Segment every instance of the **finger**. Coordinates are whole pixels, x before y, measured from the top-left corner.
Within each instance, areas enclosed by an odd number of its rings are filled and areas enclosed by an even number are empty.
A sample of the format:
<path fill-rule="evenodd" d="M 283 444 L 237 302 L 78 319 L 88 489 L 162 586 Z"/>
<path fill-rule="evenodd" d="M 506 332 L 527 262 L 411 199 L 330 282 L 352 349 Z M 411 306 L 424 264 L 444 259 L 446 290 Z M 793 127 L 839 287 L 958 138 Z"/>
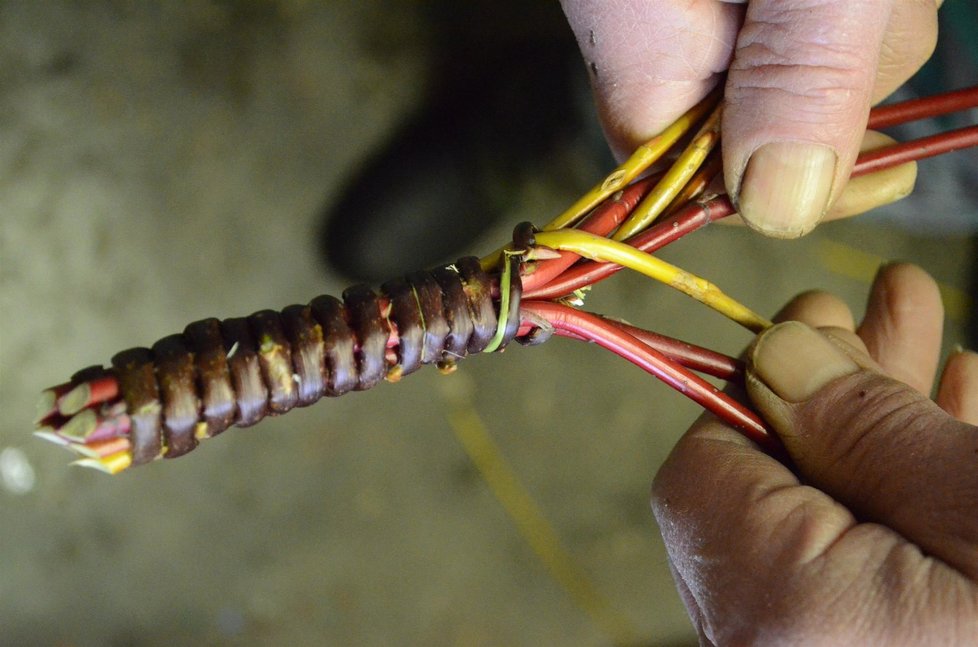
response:
<path fill-rule="evenodd" d="M 814 290 L 800 294 L 793 299 L 774 316 L 774 322 L 795 321 L 801 321 L 812 327 L 834 327 L 852 331 L 856 328 L 851 311 L 843 301 L 834 295 L 826 292 Z"/>
<path fill-rule="evenodd" d="M 823 335 L 800 323 L 791 322 L 777 325 L 760 335 L 749 356 L 747 383 L 751 401 L 779 435 L 803 479 L 849 508 L 859 517 L 889 526 L 923 549 L 974 579 L 978 578 L 978 474 L 973 466 L 978 450 L 978 428 L 951 418 L 928 398 L 901 382 L 864 368 Z"/>
<path fill-rule="evenodd" d="M 746 223 L 770 236 L 795 238 L 811 230 L 823 217 L 841 190 L 852 168 L 865 127 L 874 86 L 880 50 L 893 2 L 854 2 L 850 0 L 815 0 L 787 3 L 776 0 L 754 0 L 749 3 L 727 79 L 723 123 L 725 176 L 728 189 Z"/>
<path fill-rule="evenodd" d="M 865 316 L 857 331 L 865 343 L 869 353 L 888 375 L 909 385 L 922 394 L 930 395 L 938 366 L 943 328 L 943 306 L 938 288 L 934 280 L 920 268 L 909 264 L 891 264 L 880 268 L 872 286 Z"/>
<path fill-rule="evenodd" d="M 679 3 L 668 0 L 562 0 L 562 7 L 576 37 L 589 73 L 600 116 L 613 151 L 622 158 L 632 152 L 636 146 L 657 134 L 705 96 L 717 83 L 728 65 L 743 11 L 741 6 L 708 0 L 695 0 Z"/>
<path fill-rule="evenodd" d="M 838 340 L 841 345 L 851 346 L 862 352 L 866 352 L 865 346 L 855 332 L 855 325 L 851 311 L 843 301 L 834 295 L 822 291 L 814 290 L 798 295 L 776 314 L 773 320 L 778 323 L 789 321 L 799 321 L 820 330 L 832 339 Z"/>
<path fill-rule="evenodd" d="M 702 644 L 889 644 L 901 642 L 910 634 L 932 636 L 953 645 L 955 596 L 935 597 L 937 591 L 947 592 L 951 587 L 941 585 L 952 581 L 967 599 L 970 590 L 960 576 L 928 558 L 892 531 L 877 524 L 858 524 L 850 512 L 819 490 L 801 484 L 785 467 L 752 448 L 750 443 L 711 416 L 704 415 L 678 443 L 655 479 L 652 504 L 680 591 L 691 613 Z M 919 599 L 932 601 L 933 618 L 920 616 Z M 927 573 L 929 577 L 907 577 L 912 573 Z M 972 624 L 961 624 L 963 636 Z M 860 622 L 852 623 L 854 609 Z"/>
<path fill-rule="evenodd" d="M 823 219 L 829 221 L 854 216 L 897 201 L 907 196 L 913 191 L 917 174 L 917 166 L 913 161 L 850 179 L 845 185 L 841 193 Z M 874 131 L 866 131 L 860 147 L 860 152 L 873 151 L 894 144 L 895 140 L 881 133 Z M 732 223 L 743 224 L 743 220 L 737 216 L 718 221 L 725 224 Z"/>
<path fill-rule="evenodd" d="M 757 450 L 751 443 L 713 417 L 704 414 L 676 446 L 654 480 L 652 506 L 678 580 L 685 586 L 684 597 L 695 601 L 697 627 L 703 637 L 715 644 L 747 644 L 743 637 L 761 631 L 764 618 L 777 617 L 785 621 L 816 606 L 792 608 L 788 587 L 796 585 L 797 566 L 815 559 L 836 542 L 856 522 L 846 510 L 815 489 L 803 487 L 786 467 Z"/>
<path fill-rule="evenodd" d="M 892 8 L 883 38 L 883 42 L 877 68 L 877 73 L 871 100 L 874 105 L 888 96 L 915 74 L 932 55 L 937 43 L 938 29 L 937 10 L 943 4 L 943 0 L 896 0 Z M 730 2 L 738 2 L 746 4 L 746 0 L 723 0 Z"/>
<path fill-rule="evenodd" d="M 954 353 L 948 358 L 939 383 L 936 399 L 937 404 L 952 416 L 961 421 L 974 425 L 978 425 L 978 354 L 964 349 Z"/>
<path fill-rule="evenodd" d="M 913 190 L 917 175 L 917 166 L 914 161 L 903 164 L 848 180 L 841 194 L 832 205 L 825 217 L 826 221 L 857 215 L 897 201 L 909 195 Z M 874 131 L 866 131 L 860 145 L 860 152 L 874 151 L 897 143 L 890 136 Z"/>
<path fill-rule="evenodd" d="M 713 644 L 707 637 L 703 628 L 703 615 L 699 603 L 693 594 L 692 590 L 670 560 L 669 565 L 671 574 L 676 585 L 677 591 L 686 609 L 692 625 L 696 629 L 701 647 L 706 646 L 712 646 Z"/>
<path fill-rule="evenodd" d="M 893 7 L 884 36 L 872 99 L 873 104 L 882 100 L 908 80 L 931 56 L 936 45 L 938 32 L 937 10 L 941 0 L 897 0 Z"/>

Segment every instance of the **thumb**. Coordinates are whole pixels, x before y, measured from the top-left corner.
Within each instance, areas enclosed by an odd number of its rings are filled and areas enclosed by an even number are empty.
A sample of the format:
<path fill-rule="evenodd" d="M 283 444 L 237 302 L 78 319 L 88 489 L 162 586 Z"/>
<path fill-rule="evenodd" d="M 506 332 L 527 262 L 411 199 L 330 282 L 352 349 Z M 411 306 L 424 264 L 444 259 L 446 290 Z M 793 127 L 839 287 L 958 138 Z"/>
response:
<path fill-rule="evenodd" d="M 795 321 L 771 327 L 758 338 L 749 355 L 748 392 L 755 406 L 780 436 L 802 479 L 842 503 L 861 520 L 877 522 L 894 529 L 929 554 L 939 558 L 975 579 L 978 574 L 978 428 L 955 419 L 914 389 L 877 371 L 868 357 L 843 342 Z"/>
<path fill-rule="evenodd" d="M 746 223 L 768 235 L 787 239 L 800 236 L 814 228 L 840 193 L 852 169 L 866 124 L 882 45 L 893 2 L 854 2 L 849 0 L 791 3 L 774 0 L 753 0 L 748 4 L 745 22 L 739 34 L 726 85 L 723 125 L 723 153 L 727 188 Z"/>

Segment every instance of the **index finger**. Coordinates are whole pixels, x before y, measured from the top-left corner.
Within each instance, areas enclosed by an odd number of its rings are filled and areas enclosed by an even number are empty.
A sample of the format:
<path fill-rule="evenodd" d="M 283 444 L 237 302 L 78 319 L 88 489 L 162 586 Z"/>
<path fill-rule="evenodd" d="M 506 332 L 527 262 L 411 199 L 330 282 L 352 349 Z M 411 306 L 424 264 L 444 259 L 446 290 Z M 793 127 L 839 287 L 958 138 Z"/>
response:
<path fill-rule="evenodd" d="M 813 582 L 809 577 L 796 577 L 828 550 L 856 523 L 849 511 L 818 490 L 802 485 L 790 470 L 755 447 L 750 441 L 708 414 L 702 417 L 676 446 L 655 478 L 652 493 L 652 507 L 676 576 L 686 590 L 685 600 L 702 626 L 697 627 L 704 636 L 731 637 L 772 616 L 805 624 L 819 601 L 813 600 L 809 609 L 798 608 L 789 601 Z"/>
<path fill-rule="evenodd" d="M 576 37 L 588 70 L 607 137 L 615 155 L 626 157 L 636 146 L 657 134 L 708 94 L 728 67 L 743 11 L 743 6 L 712 0 L 695 0 L 679 3 L 669 0 L 562 0 L 561 4 Z"/>

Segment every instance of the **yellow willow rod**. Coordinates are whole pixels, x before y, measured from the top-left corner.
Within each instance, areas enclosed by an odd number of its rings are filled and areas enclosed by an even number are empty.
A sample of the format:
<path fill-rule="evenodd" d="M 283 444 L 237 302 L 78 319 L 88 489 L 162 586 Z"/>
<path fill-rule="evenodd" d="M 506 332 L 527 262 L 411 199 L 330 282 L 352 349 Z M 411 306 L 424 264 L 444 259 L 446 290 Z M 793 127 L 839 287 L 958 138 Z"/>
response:
<path fill-rule="evenodd" d="M 544 230 L 560 229 L 571 225 L 609 196 L 626 186 L 659 159 L 709 111 L 717 105 L 721 94 L 715 89 L 709 95 L 667 127 L 664 131 L 636 149 L 632 156 L 611 173 L 599 184 L 586 193 L 561 214 L 545 226 Z"/>
<path fill-rule="evenodd" d="M 694 176 L 687 182 L 683 188 L 671 202 L 660 217 L 671 215 L 702 195 L 710 184 L 722 170 L 722 159 L 715 147 L 704 163 Z"/>
<path fill-rule="evenodd" d="M 537 245 L 575 253 L 592 260 L 614 263 L 632 269 L 672 287 L 694 298 L 755 333 L 774 324 L 725 294 L 714 284 L 660 259 L 621 242 L 611 240 L 577 230 L 560 230 L 549 232 L 540 232 L 535 235 Z"/>
<path fill-rule="evenodd" d="M 612 238 L 618 241 L 625 240 L 646 228 L 664 211 L 683 188 L 695 175 L 709 154 L 714 149 L 720 138 L 719 128 L 721 107 L 716 107 L 693 140 L 672 165 L 668 171 L 645 198 L 633 211 Z"/>

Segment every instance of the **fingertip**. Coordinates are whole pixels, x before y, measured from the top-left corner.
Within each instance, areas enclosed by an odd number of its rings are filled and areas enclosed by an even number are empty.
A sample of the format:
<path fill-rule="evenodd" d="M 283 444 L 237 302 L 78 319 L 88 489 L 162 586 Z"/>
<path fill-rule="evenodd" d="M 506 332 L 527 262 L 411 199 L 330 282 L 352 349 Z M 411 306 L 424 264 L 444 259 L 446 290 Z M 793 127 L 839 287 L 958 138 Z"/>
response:
<path fill-rule="evenodd" d="M 822 334 L 803 323 L 791 321 L 776 325 L 763 332 L 757 339 L 749 352 L 748 373 L 761 382 L 780 399 L 788 403 L 798 403 L 808 400 L 827 384 L 838 378 L 854 373 L 861 368 L 853 359 Z M 767 414 L 765 407 L 761 406 L 762 413 Z M 755 393 L 751 390 L 752 399 Z"/>
<path fill-rule="evenodd" d="M 978 353 L 960 347 L 947 358 L 939 383 L 936 399 L 937 404 L 950 415 L 963 422 L 973 425 L 978 425 Z"/>
<path fill-rule="evenodd" d="M 814 328 L 828 327 L 841 328 L 854 332 L 855 324 L 853 316 L 847 304 L 835 295 L 821 290 L 811 290 L 798 295 L 782 308 L 774 317 L 774 321 L 778 323 L 789 321 L 800 321 Z"/>
<path fill-rule="evenodd" d="M 924 394 L 930 394 L 938 367 L 943 326 L 944 310 L 939 288 L 935 280 L 920 267 L 906 262 L 891 262 L 880 267 L 872 285 L 865 315 L 857 330 L 859 336 L 863 339 L 870 354 L 889 375 Z"/>
<path fill-rule="evenodd" d="M 900 200 L 906 197 L 913 191 L 917 176 L 917 165 L 915 161 L 902 164 L 849 179 L 842 189 L 838 198 L 834 201 L 824 219 L 832 220 L 854 216 Z M 896 144 L 894 139 L 882 133 L 870 130 L 865 132 L 860 148 L 860 153 L 870 152 Z"/>
<path fill-rule="evenodd" d="M 931 275 L 918 265 L 906 261 L 894 260 L 881 265 L 874 278 L 873 288 L 892 292 L 897 288 L 915 296 L 910 300 L 917 301 L 924 298 L 936 305 L 940 303 L 940 291 L 936 281 Z M 909 308 L 909 303 L 904 305 Z"/>
<path fill-rule="evenodd" d="M 795 238 L 810 232 L 825 216 L 850 174 L 866 124 L 880 46 L 890 10 L 888 3 L 847 3 L 843 2 L 787 3 L 772 0 L 754 0 L 750 2 L 727 78 L 723 121 L 725 172 L 728 189 L 746 222 L 761 233 L 780 238 Z M 841 24 L 852 26 L 847 29 L 826 29 Z"/>

